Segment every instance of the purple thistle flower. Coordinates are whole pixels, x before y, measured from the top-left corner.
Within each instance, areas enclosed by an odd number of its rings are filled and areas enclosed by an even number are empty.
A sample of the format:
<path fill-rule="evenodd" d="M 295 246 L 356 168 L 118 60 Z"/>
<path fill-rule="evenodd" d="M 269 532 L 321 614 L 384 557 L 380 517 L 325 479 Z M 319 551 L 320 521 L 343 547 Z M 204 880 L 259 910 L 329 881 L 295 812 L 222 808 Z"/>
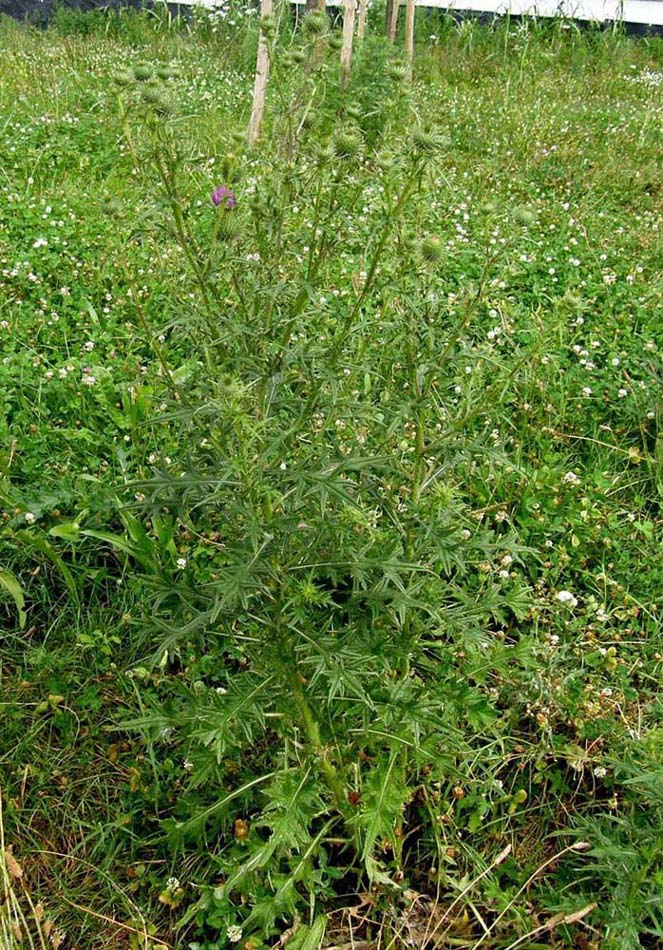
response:
<path fill-rule="evenodd" d="M 211 195 L 211 202 L 217 207 L 221 207 L 226 210 L 230 210 L 235 207 L 237 202 L 233 191 L 225 185 L 220 185 L 214 189 Z"/>

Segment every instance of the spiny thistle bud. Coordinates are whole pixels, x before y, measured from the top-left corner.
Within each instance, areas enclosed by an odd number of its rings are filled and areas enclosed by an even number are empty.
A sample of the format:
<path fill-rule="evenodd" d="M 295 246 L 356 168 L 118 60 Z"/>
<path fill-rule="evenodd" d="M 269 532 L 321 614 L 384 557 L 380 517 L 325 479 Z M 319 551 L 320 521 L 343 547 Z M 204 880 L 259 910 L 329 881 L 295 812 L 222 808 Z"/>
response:
<path fill-rule="evenodd" d="M 157 115 L 161 117 L 166 117 L 173 114 L 174 109 L 173 104 L 158 91 L 152 88 L 148 88 L 143 91 L 142 96 L 143 101 L 152 108 Z"/>
<path fill-rule="evenodd" d="M 430 235 L 421 242 L 421 254 L 424 260 L 431 262 L 437 261 L 442 257 L 443 251 L 443 246 L 441 240 L 436 235 Z"/>
<path fill-rule="evenodd" d="M 215 220 L 214 233 L 217 239 L 221 241 L 228 242 L 233 240 L 239 235 L 239 227 L 237 219 L 234 215 L 228 214 L 219 215 Z"/>
<path fill-rule="evenodd" d="M 124 86 L 131 84 L 135 81 L 135 77 L 133 73 L 127 71 L 123 71 L 114 74 L 112 78 L 117 85 Z"/>
<path fill-rule="evenodd" d="M 260 28 L 262 32 L 266 37 L 270 38 L 274 36 L 275 32 L 275 23 L 273 17 L 268 15 L 269 16 L 262 17 L 260 21 Z"/>
<path fill-rule="evenodd" d="M 112 217 L 115 217 L 119 215 L 122 209 L 122 204 L 119 198 L 106 196 L 102 204 L 101 209 L 103 213 Z"/>
<path fill-rule="evenodd" d="M 438 150 L 440 144 L 435 135 L 418 126 L 413 132 L 411 140 L 414 150 L 421 154 L 432 154 Z"/>
<path fill-rule="evenodd" d="M 165 81 L 173 78 L 173 74 L 172 70 L 168 67 L 161 67 L 156 70 L 156 74 L 158 78 Z"/>
<path fill-rule="evenodd" d="M 336 157 L 342 159 L 349 159 L 356 156 L 361 146 L 361 140 L 359 135 L 353 130 L 339 130 L 334 136 L 332 142 L 332 148 Z"/>
<path fill-rule="evenodd" d="M 394 81 L 403 81 L 407 76 L 407 68 L 402 63 L 391 63 L 385 68 L 385 73 L 388 78 Z"/>
<path fill-rule="evenodd" d="M 295 65 L 299 65 L 303 64 L 306 60 L 306 53 L 301 49 L 295 49 L 291 51 L 291 57 L 292 61 Z"/>
<path fill-rule="evenodd" d="M 330 34 L 328 41 L 329 48 L 332 50 L 340 50 L 343 42 L 342 35 L 340 32 L 337 31 Z"/>
<path fill-rule="evenodd" d="M 329 25 L 328 17 L 321 11 L 313 11 L 305 17 L 302 24 L 302 28 L 305 34 L 310 37 L 320 36 L 327 32 Z"/>
<path fill-rule="evenodd" d="M 135 79 L 142 82 L 151 79 L 153 75 L 153 71 L 151 67 L 143 64 L 140 64 L 133 67 L 133 75 Z"/>
<path fill-rule="evenodd" d="M 350 104 L 345 107 L 345 112 L 348 117 L 352 119 L 357 120 L 361 118 L 362 112 L 360 107 L 355 104 Z"/>
<path fill-rule="evenodd" d="M 529 208 L 521 207 L 515 210 L 515 218 L 522 226 L 530 227 L 536 224 L 537 220 L 536 216 Z"/>

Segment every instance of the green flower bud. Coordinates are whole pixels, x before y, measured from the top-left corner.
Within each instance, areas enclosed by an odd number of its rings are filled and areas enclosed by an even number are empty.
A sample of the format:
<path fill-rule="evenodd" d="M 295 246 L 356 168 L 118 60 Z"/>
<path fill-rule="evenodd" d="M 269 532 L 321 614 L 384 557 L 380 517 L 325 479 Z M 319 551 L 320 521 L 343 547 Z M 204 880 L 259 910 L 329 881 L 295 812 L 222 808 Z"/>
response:
<path fill-rule="evenodd" d="M 327 32 L 329 27 L 329 21 L 327 16 L 321 11 L 313 11 L 306 16 L 303 21 L 302 26 L 304 34 L 310 37 L 320 36 Z"/>
<path fill-rule="evenodd" d="M 357 133 L 351 130 L 340 130 L 333 136 L 332 146 L 333 152 L 336 157 L 340 159 L 347 159 L 354 158 L 358 153 L 361 146 L 361 138 Z"/>
<path fill-rule="evenodd" d="M 415 151 L 421 154 L 432 154 L 437 151 L 439 147 L 439 143 L 435 135 L 418 126 L 413 132 L 411 141 Z"/>
<path fill-rule="evenodd" d="M 153 70 L 149 65 L 140 64 L 133 67 L 133 75 L 136 80 L 141 81 L 146 81 L 152 78 L 153 74 Z"/>
<path fill-rule="evenodd" d="M 432 262 L 439 260 L 442 256 L 443 252 L 443 246 L 441 241 L 436 235 L 432 235 L 422 240 L 420 249 L 422 257 L 427 261 Z"/>
<path fill-rule="evenodd" d="M 517 222 L 524 226 L 530 227 L 535 225 L 537 220 L 536 215 L 529 209 L 523 207 L 516 209 L 514 217 Z"/>
<path fill-rule="evenodd" d="M 133 83 L 135 79 L 133 72 L 123 71 L 114 74 L 112 78 L 115 83 L 120 86 L 128 85 Z"/>
<path fill-rule="evenodd" d="M 396 81 L 401 81 L 405 79 L 407 75 L 407 69 L 403 64 L 397 63 L 391 63 L 386 67 L 385 72 L 387 78 Z"/>

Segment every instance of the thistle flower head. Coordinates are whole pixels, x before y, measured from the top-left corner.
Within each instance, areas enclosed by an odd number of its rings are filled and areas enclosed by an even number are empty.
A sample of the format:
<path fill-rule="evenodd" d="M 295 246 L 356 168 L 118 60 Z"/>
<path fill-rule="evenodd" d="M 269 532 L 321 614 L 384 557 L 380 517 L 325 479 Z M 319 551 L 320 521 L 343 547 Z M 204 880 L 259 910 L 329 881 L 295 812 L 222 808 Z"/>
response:
<path fill-rule="evenodd" d="M 234 208 L 237 202 L 233 191 L 225 185 L 220 185 L 214 189 L 211 195 L 211 201 L 216 207 L 220 207 L 226 210 L 230 210 Z"/>

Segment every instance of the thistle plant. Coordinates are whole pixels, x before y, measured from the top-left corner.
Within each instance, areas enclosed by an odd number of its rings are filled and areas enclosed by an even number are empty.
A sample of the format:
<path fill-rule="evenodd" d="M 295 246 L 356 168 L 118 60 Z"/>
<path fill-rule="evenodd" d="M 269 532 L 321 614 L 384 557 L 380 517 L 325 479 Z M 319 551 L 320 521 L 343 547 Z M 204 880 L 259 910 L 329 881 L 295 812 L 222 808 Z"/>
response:
<path fill-rule="evenodd" d="M 164 226 L 182 261 L 182 314 L 168 328 L 190 352 L 185 385 L 163 357 L 171 404 L 161 423 L 177 433 L 181 456 L 131 489 L 144 499 L 142 519 L 156 551 L 142 562 L 154 592 L 154 612 L 144 621 L 160 670 L 194 667 L 200 674 L 173 706 L 155 709 L 139 723 L 155 742 L 177 743 L 197 809 L 178 807 L 167 824 L 176 843 L 195 835 L 209 840 L 223 884 L 205 885 L 184 918 L 202 933 L 268 934 L 295 914 L 306 893 L 332 895 L 339 875 L 398 893 L 406 877 L 406 847 L 417 801 L 427 801 L 428 790 L 459 786 L 480 737 L 464 729 L 458 678 L 466 657 L 479 655 L 496 625 L 527 610 L 527 591 L 497 583 L 480 565 L 498 555 L 518 558 L 521 547 L 510 533 L 476 524 L 459 489 L 459 473 L 496 453 L 473 425 L 481 406 L 451 398 L 464 336 L 482 296 L 482 283 L 469 289 L 453 317 L 435 291 L 442 260 L 434 237 L 423 233 L 423 202 L 432 165 L 446 160 L 438 139 L 400 113 L 400 136 L 382 147 L 378 182 L 363 161 L 367 145 L 358 109 L 312 135 L 284 118 L 288 147 L 257 165 L 244 153 L 222 163 L 224 182 L 210 181 L 188 160 L 180 141 L 177 116 L 169 116 L 138 92 L 124 110 L 126 136 L 138 159 L 151 165 Z M 170 520 L 173 554 L 158 553 L 164 518 Z M 301 108 L 301 89 L 293 89 L 293 102 Z M 364 266 L 352 268 L 359 246 Z"/>

